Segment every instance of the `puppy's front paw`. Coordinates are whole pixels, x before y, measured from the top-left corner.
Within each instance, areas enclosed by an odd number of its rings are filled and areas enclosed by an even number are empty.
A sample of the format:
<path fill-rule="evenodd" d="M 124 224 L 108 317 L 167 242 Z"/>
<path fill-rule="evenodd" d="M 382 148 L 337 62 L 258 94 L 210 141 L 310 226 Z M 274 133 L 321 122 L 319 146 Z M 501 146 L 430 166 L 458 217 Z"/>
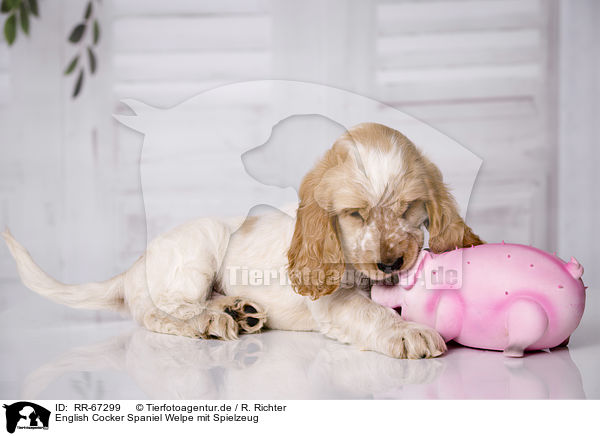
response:
<path fill-rule="evenodd" d="M 447 349 L 445 342 L 439 333 L 432 328 L 414 323 L 404 322 L 398 326 L 389 340 L 388 349 L 387 354 L 393 357 L 400 358 L 416 359 L 436 357 L 442 355 Z"/>
<path fill-rule="evenodd" d="M 258 304 L 241 298 L 234 298 L 230 305 L 224 307 L 224 311 L 231 316 L 238 324 L 241 330 L 245 333 L 256 333 L 263 327 L 266 321 L 266 314 Z"/>

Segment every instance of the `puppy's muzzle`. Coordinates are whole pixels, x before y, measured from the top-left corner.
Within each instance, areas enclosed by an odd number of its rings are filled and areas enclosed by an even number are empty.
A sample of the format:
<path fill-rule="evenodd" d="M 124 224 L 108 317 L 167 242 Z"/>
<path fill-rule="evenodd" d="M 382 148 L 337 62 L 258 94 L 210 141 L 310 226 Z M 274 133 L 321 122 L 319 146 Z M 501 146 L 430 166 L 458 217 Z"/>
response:
<path fill-rule="evenodd" d="M 404 262 L 403 256 L 402 256 L 397 259 L 391 264 L 381 263 L 377 263 L 377 268 L 381 271 L 387 274 L 395 272 L 400 270 Z"/>

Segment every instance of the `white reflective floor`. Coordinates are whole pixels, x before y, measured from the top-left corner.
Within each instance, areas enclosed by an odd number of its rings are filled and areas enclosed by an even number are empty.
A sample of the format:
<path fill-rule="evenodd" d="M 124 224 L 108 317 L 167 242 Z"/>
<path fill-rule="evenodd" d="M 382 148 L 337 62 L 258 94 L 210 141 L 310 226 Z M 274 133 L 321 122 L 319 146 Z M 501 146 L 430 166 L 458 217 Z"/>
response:
<path fill-rule="evenodd" d="M 588 290 L 588 304 L 582 324 L 572 337 L 569 347 L 546 352 L 529 353 L 522 359 L 505 358 L 500 352 L 478 350 L 452 345 L 443 358 L 418 361 L 397 360 L 372 352 L 361 351 L 325 338 L 317 333 L 272 331 L 243 337 L 234 342 L 204 341 L 151 333 L 126 320 L 94 322 L 94 314 L 61 308 L 34 295 L 16 283 L 0 285 L 4 310 L 0 315 L 0 347 L 2 354 L 0 377 L 0 396 L 6 399 L 304 399 L 517 399 L 600 398 L 600 292 Z M 8 287 L 22 298 L 12 302 Z"/>

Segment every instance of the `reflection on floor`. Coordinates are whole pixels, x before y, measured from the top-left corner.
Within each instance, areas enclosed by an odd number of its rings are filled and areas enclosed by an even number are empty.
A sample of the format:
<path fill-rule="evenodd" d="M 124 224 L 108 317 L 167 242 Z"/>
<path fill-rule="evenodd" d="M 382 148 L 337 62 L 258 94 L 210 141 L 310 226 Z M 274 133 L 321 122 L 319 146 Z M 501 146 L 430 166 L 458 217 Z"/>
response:
<path fill-rule="evenodd" d="M 133 380 L 145 397 L 160 399 L 259 399 L 423 398 L 428 399 L 519 398 L 585 398 L 580 373 L 566 348 L 545 352 L 532 353 L 521 359 L 504 358 L 499 352 L 475 350 L 453 345 L 444 358 L 415 361 L 396 360 L 373 352 L 363 352 L 327 339 L 316 333 L 271 331 L 258 335 L 248 335 L 234 342 L 202 341 L 154 333 L 135 327 L 131 331 L 101 342 L 75 348 L 45 363 L 29 373 L 22 382 L 19 399 L 54 398 L 59 390 L 62 398 L 116 398 L 125 393 L 113 392 L 109 394 L 101 387 L 112 372 L 124 373 Z"/>
<path fill-rule="evenodd" d="M 244 336 L 233 342 L 198 340 L 153 333 L 138 327 L 132 322 L 89 312 L 68 309 L 16 288 L 16 292 L 2 293 L 4 309 L 0 314 L 0 397 L 7 399 L 352 399 L 366 398 L 389 399 L 512 399 L 600 398 L 600 357 L 599 292 L 588 290 L 588 304 L 581 325 L 572 337 L 569 347 L 526 354 L 522 359 L 506 358 L 500 352 L 477 350 L 450 344 L 448 353 L 441 358 L 416 361 L 397 360 L 372 352 L 362 351 L 326 338 L 317 333 L 274 331 Z"/>

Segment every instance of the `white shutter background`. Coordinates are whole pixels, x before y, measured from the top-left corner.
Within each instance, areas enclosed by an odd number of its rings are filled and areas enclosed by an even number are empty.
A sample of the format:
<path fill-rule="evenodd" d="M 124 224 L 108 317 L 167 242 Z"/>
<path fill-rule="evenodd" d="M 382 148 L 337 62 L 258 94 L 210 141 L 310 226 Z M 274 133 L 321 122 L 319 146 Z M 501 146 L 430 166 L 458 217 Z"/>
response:
<path fill-rule="evenodd" d="M 6 44 L 3 39 L 0 43 L 0 105 L 4 104 L 8 101 L 10 92 L 9 60 L 9 52 Z M 1 23 L 2 25 L 5 23 Z"/>
<path fill-rule="evenodd" d="M 549 34 L 552 24 L 552 3 L 535 0 L 484 1 L 379 1 L 376 7 L 376 36 L 375 85 L 377 98 L 423 120 L 457 140 L 484 160 L 469 207 L 468 219 L 479 234 L 490 241 L 506 240 L 545 247 L 552 244 L 549 235 L 552 224 L 546 214 L 551 187 L 548 183 L 548 175 L 555 169 L 554 126 L 548 125 L 553 109 L 549 85 L 553 79 Z"/>
<path fill-rule="evenodd" d="M 2 219 L 6 221 L 8 213 L 8 204 L 12 198 L 11 193 L 14 189 L 14 179 L 18 177 L 18 171 L 13 162 L 4 159 L 0 161 L 0 210 L 2 213 Z M 5 107 L 10 98 L 10 82 L 9 59 L 9 51 L 4 39 L 0 39 L 0 108 Z M 8 257 L 0 256 L 0 279 L 2 276 L 1 272 L 8 269 L 10 266 Z M 3 19 L 0 23 L 3 27 Z"/>
<path fill-rule="evenodd" d="M 209 1 L 179 0 L 166 2 L 158 0 L 131 0 L 126 2 L 114 2 L 114 88 L 116 98 L 134 98 L 155 106 L 171 106 L 207 89 L 229 82 L 267 77 L 271 70 L 271 20 L 268 1 Z"/>
<path fill-rule="evenodd" d="M 233 0 L 219 1 L 176 0 L 167 2 L 159 0 L 132 0 L 113 3 L 113 91 L 115 103 L 124 98 L 132 98 L 156 107 L 167 108 L 186 100 L 201 92 L 227 83 L 271 77 L 273 58 L 272 39 L 272 20 L 269 1 L 254 0 L 242 2 Z M 124 216 L 119 230 L 122 249 L 118 255 L 125 266 L 140 255 L 146 244 L 146 225 L 153 227 L 154 223 L 146 223 L 139 187 L 139 173 L 137 168 L 142 144 L 142 136 L 119 124 L 117 128 L 116 154 L 119 164 L 136 171 L 119 171 L 115 189 L 118 204 L 117 208 Z"/>
<path fill-rule="evenodd" d="M 234 81 L 274 77 L 328 83 L 374 97 L 419 118 L 462 143 L 484 160 L 468 211 L 468 221 L 485 240 L 531 243 L 543 248 L 550 246 L 554 223 L 546 213 L 553 189 L 547 177 L 555 167 L 552 128 L 548 123 L 552 98 L 548 91 L 553 72 L 549 52 L 552 13 L 549 3 L 535 0 L 427 1 L 303 2 L 301 8 L 289 0 L 237 2 L 179 0 L 170 2 L 134 0 L 114 3 L 114 99 L 135 98 L 155 106 L 169 107 L 208 88 Z M 126 247 L 122 259 L 134 259 L 145 245 L 143 208 L 139 196 L 137 175 L 122 173 L 117 192 L 128 223 L 121 231 Z M 132 165 L 139 156 L 140 136 L 119 126 L 117 155 Z M 308 33 L 306 27 L 307 20 L 313 23 Z"/>
<path fill-rule="evenodd" d="M 21 38 L 14 48 L 0 44 L 0 112 L 6 115 L 0 123 L 10 141 L 24 145 L 0 163 L 0 209 L 3 222 L 9 224 L 29 247 L 33 241 L 47 241 L 34 254 L 50 270 L 67 272 L 60 277 L 76 281 L 90 277 L 99 278 L 127 267 L 145 247 L 146 227 L 138 168 L 143 136 L 109 119 L 108 113 L 124 111 L 118 100 L 130 97 L 158 107 L 169 107 L 213 86 L 244 80 L 272 78 L 304 80 L 333 85 L 379 99 L 426 122 L 462 143 L 484 160 L 469 206 L 468 221 L 485 240 L 530 243 L 545 249 L 555 246 L 554 200 L 556 187 L 549 182 L 556 167 L 555 120 L 555 74 L 556 2 L 532 0 L 345 1 L 247 0 L 140 0 L 102 2 L 102 39 L 98 75 L 87 79 L 82 96 L 75 102 L 68 100 L 74 80 L 61 74 L 73 51 L 65 37 L 82 12 L 85 2 L 70 0 L 59 8 L 45 7 L 30 39 Z M 30 119 L 36 119 L 37 130 L 9 121 L 38 105 Z M 15 277 L 13 263 L 5 251 L 0 259 L 0 277 Z M 42 58 L 44 75 L 32 79 Z M 55 240 L 64 241 L 57 255 Z"/>

